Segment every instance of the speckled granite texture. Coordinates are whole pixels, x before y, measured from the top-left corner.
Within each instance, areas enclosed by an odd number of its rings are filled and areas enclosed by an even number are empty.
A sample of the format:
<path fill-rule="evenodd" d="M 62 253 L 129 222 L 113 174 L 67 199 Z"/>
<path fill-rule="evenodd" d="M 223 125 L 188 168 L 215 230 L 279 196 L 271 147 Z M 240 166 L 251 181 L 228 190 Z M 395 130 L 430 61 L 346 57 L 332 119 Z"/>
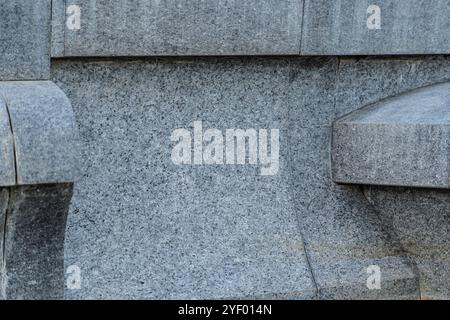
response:
<path fill-rule="evenodd" d="M 0 183 L 7 186 L 73 182 L 77 175 L 79 138 L 71 105 L 65 94 L 52 81 L 1 81 L 0 86 L 0 105 L 4 101 L 7 111 L 0 114 L 2 121 L 7 123 L 6 134 L 1 138 L 10 143 L 6 150 L 14 150 L 13 181 L 8 184 L 4 181 Z M 12 152 L 5 152 L 2 156 L 10 158 Z M 7 139 L 10 135 L 14 139 Z M 3 165 L 8 164 L 6 160 Z"/>
<path fill-rule="evenodd" d="M 194 55 L 280 55 L 299 54 L 300 47 L 303 0 L 257 0 L 235 1 L 212 0 L 204 1 L 174 0 L 137 0 L 133 1 L 113 0 L 65 0 L 65 8 L 75 5 L 79 6 L 81 11 L 81 26 L 79 30 L 72 30 L 64 26 L 65 9 L 60 8 L 62 0 L 54 0 L 54 24 L 56 32 L 53 36 L 53 53 L 57 56 L 105 56 Z"/>
<path fill-rule="evenodd" d="M 23 186 L 0 189 L 0 217 L 3 217 L 0 227 L 2 227 L 0 234 L 4 232 L 2 249 L 4 249 L 2 263 L 0 298 L 15 300 L 30 299 L 63 299 L 64 283 L 64 257 L 63 252 L 64 248 L 65 228 L 68 209 L 72 195 L 72 184 L 49 184 L 45 185 Z"/>
<path fill-rule="evenodd" d="M 273 62 L 257 61 L 225 63 L 210 61 L 182 63 L 163 62 L 71 63 L 55 63 L 54 78 L 70 97 L 80 126 L 83 144 L 84 176 L 77 185 L 71 213 L 72 225 L 68 227 L 66 263 L 79 265 L 84 274 L 82 290 L 68 292 L 68 297 L 87 298 L 222 298 L 263 297 L 314 298 L 316 290 L 308 264 L 289 189 L 287 143 L 285 134 L 280 137 L 280 173 L 275 176 L 260 176 L 258 166 L 176 166 L 171 159 L 171 133 L 178 128 L 188 128 L 194 120 L 203 120 L 204 128 L 261 128 L 286 130 L 289 126 L 287 105 L 292 98 L 288 95 L 278 96 L 289 82 L 289 61 L 282 60 Z"/>
<path fill-rule="evenodd" d="M 403 247 L 415 261 L 420 274 L 420 286 L 422 299 L 449 299 L 450 277 L 450 240 L 449 236 L 450 228 L 450 192 L 446 190 L 435 190 L 404 188 L 385 188 L 372 186 L 366 187 L 364 191 L 368 199 L 377 209 L 384 222 L 396 231 L 397 236 Z"/>
<path fill-rule="evenodd" d="M 66 298 L 70 299 L 185 298 L 398 299 L 450 298 L 448 222 L 449 193 L 444 190 L 371 186 L 335 184 L 331 178 L 333 123 L 342 116 L 386 98 L 396 98 L 411 90 L 450 81 L 450 3 L 445 0 L 387 0 L 375 6 L 368 0 L 214 0 L 206 1 L 166 0 L 111 1 L 101 0 L 7 0 L 0 3 L 0 261 L 0 299 Z M 448 131 L 403 131 L 417 142 L 437 132 L 437 138 L 422 147 L 440 162 L 413 186 L 436 185 L 448 164 Z M 174 159 L 175 129 L 206 149 L 215 144 L 214 158 L 224 152 L 227 164 L 199 165 L 208 158 L 194 150 L 194 164 L 178 165 Z M 223 151 L 220 142 L 227 129 L 241 129 L 257 145 L 247 149 L 257 159 L 256 164 L 229 165 L 233 152 L 227 140 Z M 398 181 L 398 173 L 405 175 L 407 164 L 394 169 L 395 160 L 382 162 L 383 176 L 373 183 Z M 271 175 L 263 175 L 265 129 L 277 136 L 270 143 L 270 153 L 275 165 Z M 391 155 L 405 156 L 418 145 L 398 147 L 388 133 L 380 144 L 396 150 Z M 75 184 L 78 134 L 73 122 L 73 113 L 81 132 L 82 176 Z M 64 266 L 69 278 L 73 269 L 80 269 L 80 287 L 64 286 Z M 80 28 L 70 28 L 71 13 L 65 10 L 73 5 L 80 5 Z M 197 126 L 200 122 L 214 138 L 199 144 Z M 386 54 L 439 54 L 443 56 L 386 56 Z M 384 57 L 338 57 L 363 54 L 380 55 Z M 379 269 L 379 287 L 370 273 Z M 357 142 L 353 155 L 366 152 Z"/>
<path fill-rule="evenodd" d="M 144 0 L 134 1 L 112 0 L 53 0 L 53 30 L 52 53 L 54 57 L 164 56 L 197 55 L 215 56 L 230 55 L 375 55 L 402 54 L 450 54 L 450 19 L 450 3 L 446 0 L 385 0 L 379 3 L 368 0 L 250 0 L 243 1 L 229 0 L 190 1 L 184 0 Z M 80 29 L 70 29 L 65 26 L 65 18 L 73 19 L 73 13 L 66 14 L 64 10 L 75 5 L 80 7 Z"/>
<path fill-rule="evenodd" d="M 385 0 L 381 1 L 363 0 L 305 0 L 303 31 L 302 36 L 301 53 L 307 55 L 378 55 L 401 54 L 445 54 L 450 52 L 450 18 L 450 2 L 446 0 Z"/>
<path fill-rule="evenodd" d="M 51 0 L 4 0 L 0 2 L 0 81 L 7 80 L 34 80 L 49 79 L 50 71 L 51 5 Z"/>
<path fill-rule="evenodd" d="M 84 165 L 83 177 L 76 186 L 67 232 L 66 249 L 66 265 L 78 264 L 84 272 L 82 290 L 65 290 L 68 298 L 182 298 L 247 297 L 392 298 L 419 298 L 419 270 L 415 260 L 408 257 L 393 227 L 384 223 L 377 210 L 359 187 L 335 185 L 331 180 L 329 168 L 330 125 L 337 117 L 383 97 L 426 85 L 449 80 L 450 59 L 443 57 L 412 58 L 376 59 L 294 58 L 284 59 L 214 59 L 123 61 L 54 61 L 52 78 L 71 99 L 82 136 Z M 255 166 L 176 166 L 170 161 L 171 131 L 177 128 L 188 128 L 193 121 L 201 119 L 207 128 L 280 128 L 280 174 L 273 177 L 260 177 Z M 366 268 L 374 264 L 381 266 L 385 281 L 381 290 L 368 290 Z"/>
<path fill-rule="evenodd" d="M 347 184 L 380 185 L 438 188 L 450 188 L 449 156 L 450 152 L 450 82 L 419 88 L 357 110 L 337 120 L 333 125 L 332 154 L 332 173 L 334 181 Z"/>

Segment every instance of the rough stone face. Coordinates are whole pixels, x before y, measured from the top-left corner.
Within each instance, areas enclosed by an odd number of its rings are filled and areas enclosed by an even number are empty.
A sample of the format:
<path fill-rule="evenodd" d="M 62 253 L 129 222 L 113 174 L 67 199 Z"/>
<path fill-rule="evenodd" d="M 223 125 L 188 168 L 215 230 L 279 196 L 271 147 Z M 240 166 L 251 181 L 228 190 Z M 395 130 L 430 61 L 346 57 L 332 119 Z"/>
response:
<path fill-rule="evenodd" d="M 358 188 L 334 186 L 329 173 L 330 125 L 334 118 L 339 69 L 337 59 L 211 59 L 191 61 L 157 60 L 112 63 L 63 61 L 55 61 L 53 78 L 69 96 L 79 123 L 83 142 L 84 176 L 76 186 L 66 240 L 66 265 L 80 265 L 83 277 L 81 291 L 66 290 L 67 298 L 137 298 L 293 297 L 350 298 L 418 298 L 417 274 L 398 243 L 381 226 L 376 212 Z M 171 148 L 170 135 L 176 128 L 188 128 L 193 121 L 203 119 L 205 128 L 280 128 L 280 171 L 278 176 L 261 177 L 255 166 L 175 166 L 170 159 Z M 386 280 L 379 291 L 366 288 L 367 269 L 372 263 L 380 266 Z M 305 250 L 310 260 L 307 264 Z"/>
<path fill-rule="evenodd" d="M 59 56 L 138 56 L 161 55 L 280 55 L 299 54 L 300 46 L 303 0 L 251 0 L 245 1 L 229 0 L 225 1 L 219 0 L 202 1 L 172 0 L 167 1 L 151 0 L 126 1 L 120 0 L 66 0 L 66 8 L 72 5 L 79 5 L 81 9 L 81 29 L 72 31 L 66 27 L 64 48 L 62 52 L 59 42 L 64 40 L 61 34 L 55 36 L 53 54 Z M 60 34 L 64 11 L 57 10 L 58 14 L 53 19 L 57 21 L 58 29 Z"/>
<path fill-rule="evenodd" d="M 450 240 L 449 236 L 450 230 L 449 218 L 450 208 L 450 192 L 446 190 L 435 190 L 387 187 L 368 186 L 364 189 L 366 196 L 377 209 L 386 224 L 396 231 L 396 235 L 403 246 L 416 263 L 420 276 L 420 282 L 421 298 L 426 299 L 449 299 L 450 277 Z"/>
<path fill-rule="evenodd" d="M 429 1 L 425 0 L 386 0 L 382 1 L 362 0 L 305 0 L 304 19 L 301 51 L 302 55 L 366 55 L 401 54 L 433 54 L 450 53 L 450 2 L 446 0 Z M 368 11 L 370 5 L 377 5 L 381 10 L 381 29 L 368 29 L 368 23 L 371 28 L 377 24 L 371 19 L 375 13 L 372 8 Z"/>
<path fill-rule="evenodd" d="M 80 125 L 83 144 L 84 176 L 76 186 L 66 249 L 67 263 L 80 266 L 84 280 L 81 291 L 67 291 L 68 297 L 129 298 L 230 298 L 237 297 L 312 298 L 317 294 L 307 262 L 289 191 L 285 134 L 287 117 L 286 100 L 276 98 L 289 82 L 288 61 L 277 62 L 227 63 L 213 63 L 206 61 L 184 64 L 166 62 L 101 64 L 56 63 L 54 77 L 70 97 Z M 178 128 L 188 128 L 194 120 L 204 120 L 203 127 L 223 130 L 229 128 L 279 128 L 281 149 L 279 174 L 275 176 L 260 176 L 258 167 L 250 165 L 178 166 L 171 161 L 171 132 Z"/>
<path fill-rule="evenodd" d="M 9 188 L 0 188 L 0 254 L 2 258 L 4 255 L 3 249 L 5 225 L 7 211 L 9 198 Z M 4 275 L 2 271 L 0 271 L 0 300 L 5 300 L 5 290 L 2 289 L 4 281 Z M 4 263 L 3 259 L 0 259 L 0 270 L 4 270 Z"/>
<path fill-rule="evenodd" d="M 66 96 L 56 85 L 49 81 L 27 82 L 13 81 L 15 82 L 0 82 L 0 93 L 6 101 L 11 121 L 16 157 L 17 185 L 73 182 L 77 174 L 78 164 L 78 147 L 79 137 L 70 103 Z"/>
<path fill-rule="evenodd" d="M 417 278 L 418 277 L 398 242 L 391 237 L 391 232 L 383 227 L 375 209 L 366 199 L 359 188 L 348 186 L 337 186 L 332 182 L 330 174 L 330 150 L 331 128 L 327 126 L 317 127 L 309 126 L 291 131 L 291 188 L 298 217 L 300 230 L 305 240 L 305 246 L 319 292 L 317 296 L 321 299 L 414 299 L 419 296 Z M 367 270 L 372 265 L 378 265 L 382 273 L 382 281 L 381 290 L 369 290 L 367 286 L 368 275 Z M 319 105 L 326 108 L 323 100 Z M 291 128 L 297 125 L 293 122 Z M 299 108 L 299 113 L 303 110 Z"/>
<path fill-rule="evenodd" d="M 64 241 L 67 215 L 72 194 L 72 183 L 77 174 L 78 164 L 78 135 L 71 106 L 63 92 L 54 83 L 47 81 L 0 81 L 0 155 L 1 159 L 0 170 L 0 249 L 0 299 L 59 299 L 63 297 L 64 287 Z"/>
<path fill-rule="evenodd" d="M 378 187 L 371 186 L 364 189 L 371 189 L 369 194 L 366 190 L 365 194 L 388 229 L 393 231 L 392 235 L 399 241 L 406 252 L 410 252 L 410 256 L 414 266 L 420 276 L 421 298 L 449 298 L 448 294 L 450 286 L 445 278 L 450 274 L 446 256 L 446 244 L 448 236 L 449 223 L 445 213 L 448 194 L 445 190 L 410 188 Z M 340 117 L 345 114 L 377 102 L 382 99 L 433 84 L 450 81 L 450 60 L 447 56 L 437 57 L 384 58 L 342 59 L 340 65 L 339 79 L 336 95 L 336 116 Z M 346 186 L 340 186 L 344 188 L 351 188 Z"/>
<path fill-rule="evenodd" d="M 0 2 L 0 80 L 27 80 L 48 79 L 50 74 L 50 38 L 51 0 L 4 0 Z"/>
<path fill-rule="evenodd" d="M 450 187 L 449 153 L 450 145 L 450 112 L 448 107 L 450 103 L 450 83 L 445 83 L 421 89 L 382 101 L 376 104 L 356 111 L 335 122 L 333 129 L 332 162 L 333 179 L 337 182 L 343 183 L 446 188 Z"/>
<path fill-rule="evenodd" d="M 5 102 L 0 95 L 0 186 L 10 186 L 15 184 L 15 174 L 14 153 L 13 140 L 10 123 L 9 121 L 9 117 Z"/>
<path fill-rule="evenodd" d="M 51 24 L 52 22 L 51 41 L 51 56 L 54 57 L 60 56 L 64 56 L 64 45 L 66 22 L 66 9 L 65 0 L 52 0 L 52 19 Z"/>
<path fill-rule="evenodd" d="M 450 56 L 429 56 L 427 57 L 399 57 L 377 58 L 373 57 L 361 58 L 341 58 L 339 68 L 339 80 L 336 87 L 335 98 L 335 116 L 338 118 L 361 108 L 378 102 L 381 100 L 423 87 L 431 85 L 450 81 Z"/>
<path fill-rule="evenodd" d="M 4 233 L 4 263 L 2 271 L 2 280 L 1 287 L 4 298 L 9 299 L 62 299 L 64 290 L 64 243 L 66 220 L 68 209 L 72 194 L 72 184 L 67 184 L 51 185 L 13 187 L 9 189 L 9 197 L 7 213 L 6 223 L 2 229 Z M 3 188 L 0 193 L 0 209 L 4 208 L 4 196 L 5 192 Z"/>

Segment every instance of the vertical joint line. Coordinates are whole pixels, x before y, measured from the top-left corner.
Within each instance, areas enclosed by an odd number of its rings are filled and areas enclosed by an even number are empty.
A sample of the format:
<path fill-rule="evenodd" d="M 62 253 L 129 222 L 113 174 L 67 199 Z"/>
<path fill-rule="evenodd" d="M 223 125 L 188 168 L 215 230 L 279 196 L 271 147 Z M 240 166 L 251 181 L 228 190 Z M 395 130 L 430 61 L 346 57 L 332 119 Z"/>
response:
<path fill-rule="evenodd" d="M 310 0 L 303 0 L 302 6 L 302 10 L 301 15 L 302 17 L 300 35 L 300 50 L 299 55 L 302 55 L 303 47 L 304 30 L 305 24 L 305 16 L 306 2 Z"/>

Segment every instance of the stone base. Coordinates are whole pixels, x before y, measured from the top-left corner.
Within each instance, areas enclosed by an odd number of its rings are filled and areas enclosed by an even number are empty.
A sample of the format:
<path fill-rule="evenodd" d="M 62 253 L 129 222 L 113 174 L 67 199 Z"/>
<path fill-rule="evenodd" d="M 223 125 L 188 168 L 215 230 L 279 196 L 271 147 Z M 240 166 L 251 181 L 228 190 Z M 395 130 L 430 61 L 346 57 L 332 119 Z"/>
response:
<path fill-rule="evenodd" d="M 2 188 L 0 192 L 0 209 L 2 245 L 1 292 L 1 297 L 8 299 L 63 299 L 64 285 L 64 242 L 66 221 L 69 204 L 72 196 L 72 184 L 56 184 L 54 185 L 26 186 L 6 188 Z"/>

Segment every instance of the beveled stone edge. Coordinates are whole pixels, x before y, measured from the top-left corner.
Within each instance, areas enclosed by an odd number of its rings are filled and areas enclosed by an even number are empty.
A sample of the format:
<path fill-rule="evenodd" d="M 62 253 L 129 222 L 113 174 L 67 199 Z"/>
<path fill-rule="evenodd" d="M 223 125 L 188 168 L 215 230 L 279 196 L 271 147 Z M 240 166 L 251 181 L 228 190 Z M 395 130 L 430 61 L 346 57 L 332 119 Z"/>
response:
<path fill-rule="evenodd" d="M 9 143 L 11 144 L 10 148 L 13 152 L 14 172 L 10 175 L 15 177 L 12 179 L 8 179 L 0 182 L 0 187 L 7 187 L 29 185 L 48 184 L 71 183 L 75 182 L 80 174 L 79 170 L 80 138 L 71 104 L 64 92 L 55 84 L 51 81 L 33 81 L 0 81 L 0 98 L 4 103 L 8 116 L 7 120 L 11 129 L 11 134 Z M 21 166 L 20 161 L 22 160 L 17 151 L 18 147 L 18 137 L 15 129 L 21 126 L 27 127 L 31 127 L 32 125 L 28 123 L 14 123 L 11 118 L 11 111 L 8 105 L 8 101 L 7 97 L 8 93 L 4 86 L 11 85 L 13 86 L 19 84 L 25 84 L 29 85 L 38 84 L 46 84 L 54 90 L 53 95 L 59 95 L 60 100 L 64 100 L 64 104 L 60 107 L 66 109 L 67 114 L 70 114 L 71 127 L 74 129 L 71 133 L 73 139 L 72 144 L 67 146 L 66 149 L 73 151 L 72 156 L 70 160 L 73 161 L 73 171 L 66 175 L 56 179 L 49 176 L 42 179 L 34 180 L 23 176 L 20 170 Z M 46 109 L 46 105 L 39 109 L 40 112 Z M 43 148 L 45 154 L 45 145 Z"/>

